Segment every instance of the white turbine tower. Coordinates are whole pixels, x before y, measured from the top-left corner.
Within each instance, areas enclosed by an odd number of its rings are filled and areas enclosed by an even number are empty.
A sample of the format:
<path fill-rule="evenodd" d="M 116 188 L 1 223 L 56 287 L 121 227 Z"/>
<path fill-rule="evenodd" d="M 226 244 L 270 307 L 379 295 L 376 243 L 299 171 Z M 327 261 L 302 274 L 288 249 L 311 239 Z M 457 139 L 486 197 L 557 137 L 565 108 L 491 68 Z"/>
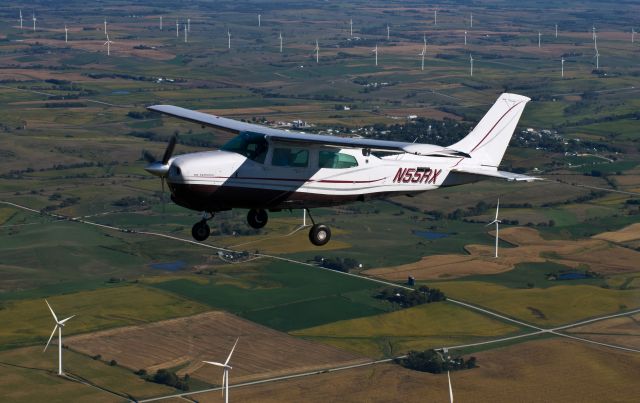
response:
<path fill-rule="evenodd" d="M 631 33 L 631 43 L 634 43 L 635 37 L 635 35 L 636 33 L 634 28 L 632 28 Z"/>
<path fill-rule="evenodd" d="M 63 375 L 62 362 L 62 329 L 67 321 L 74 317 L 76 315 L 73 315 L 67 318 L 59 321 L 53 310 L 45 298 L 45 301 L 51 312 L 55 321 L 55 325 L 48 341 L 43 351 L 45 351 L 50 343 L 57 329 L 58 331 L 58 375 Z"/>
<path fill-rule="evenodd" d="M 557 40 L 558 36 L 558 24 L 555 24 L 555 37 Z"/>
<path fill-rule="evenodd" d="M 467 32 L 465 29 L 464 34 L 464 44 L 466 47 L 467 43 Z"/>
<path fill-rule="evenodd" d="M 188 24 L 184 24 L 184 42 L 187 43 L 188 41 Z"/>
<path fill-rule="evenodd" d="M 564 66 L 565 60 L 563 56 L 561 59 L 561 76 L 563 79 L 564 75 Z"/>
<path fill-rule="evenodd" d="M 23 30 L 23 19 L 22 10 L 20 9 L 19 13 L 20 29 Z"/>
<path fill-rule="evenodd" d="M 283 51 L 283 39 L 281 31 L 279 34 L 279 39 L 280 46 L 279 48 L 281 54 Z"/>
<path fill-rule="evenodd" d="M 599 59 L 600 55 L 598 50 L 596 49 L 595 57 L 596 59 L 596 70 L 599 70 Z"/>
<path fill-rule="evenodd" d="M 471 54 L 470 57 L 470 76 L 473 76 L 473 62 L 474 60 Z"/>
<path fill-rule="evenodd" d="M 319 61 L 319 44 L 317 39 L 316 41 L 316 45 L 314 49 L 314 50 L 316 53 L 316 62 L 318 65 Z"/>
<path fill-rule="evenodd" d="M 596 38 L 596 29 L 595 24 L 592 28 L 592 40 L 594 40 L 595 42 Z"/>
<path fill-rule="evenodd" d="M 261 27 L 261 14 L 258 14 L 258 27 Z"/>
<path fill-rule="evenodd" d="M 541 48 L 541 32 L 539 32 L 538 35 L 538 48 Z"/>
<path fill-rule="evenodd" d="M 176 21 L 176 38 L 179 38 L 179 22 L 177 18 Z"/>
<path fill-rule="evenodd" d="M 376 47 L 371 51 L 375 54 L 375 66 L 378 66 L 378 46 L 376 43 Z"/>
<path fill-rule="evenodd" d="M 107 21 L 105 17 L 104 22 L 104 32 L 106 36 L 107 33 Z"/>
<path fill-rule="evenodd" d="M 437 25 L 437 9 L 438 8 L 434 9 L 434 25 Z"/>
<path fill-rule="evenodd" d="M 426 39 L 426 34 L 423 39 L 424 41 L 422 50 L 420 54 L 419 54 L 421 57 L 421 70 L 424 71 L 424 64 L 427 46 Z"/>
<path fill-rule="evenodd" d="M 204 363 L 217 366 L 224 368 L 223 369 L 222 391 L 225 399 L 225 403 L 229 403 L 229 375 L 228 371 L 233 368 L 229 364 L 230 359 L 238 342 L 239 338 L 238 338 L 232 348 L 225 362 L 223 363 L 208 361 L 203 361 Z"/>
<path fill-rule="evenodd" d="M 494 224 L 495 224 L 496 228 L 495 247 L 495 258 L 498 258 L 498 252 L 499 232 L 499 225 L 502 221 L 498 219 L 499 209 L 499 198 L 497 204 L 495 217 L 493 221 L 486 225 L 487 226 Z"/>
<path fill-rule="evenodd" d="M 65 33 L 65 43 L 68 43 L 68 29 L 66 23 L 65 25 L 65 29 L 64 27 Z"/>
<path fill-rule="evenodd" d="M 353 37 L 353 22 L 351 18 L 350 21 L 350 37 Z"/>
<path fill-rule="evenodd" d="M 33 23 L 33 30 L 35 33 L 36 29 L 36 23 L 37 19 L 35 15 L 35 14 L 34 12 L 32 17 Z"/>
<path fill-rule="evenodd" d="M 390 27 L 387 23 L 387 42 L 390 38 Z"/>
<path fill-rule="evenodd" d="M 189 32 L 191 31 L 190 26 L 190 18 L 187 18 L 187 31 Z"/>
<path fill-rule="evenodd" d="M 228 49 L 232 48 L 231 47 L 231 36 L 229 28 L 227 33 L 228 39 Z"/>
<path fill-rule="evenodd" d="M 473 15 L 474 14 L 470 13 L 470 28 L 473 28 Z"/>
<path fill-rule="evenodd" d="M 106 42 L 102 45 L 105 46 L 106 44 L 107 48 L 107 53 L 109 57 L 110 55 L 110 45 L 114 42 L 110 40 L 109 37 L 108 32 L 106 35 Z"/>
<path fill-rule="evenodd" d="M 450 375 L 449 363 L 451 362 L 450 356 L 448 353 L 448 349 L 443 347 L 442 349 L 442 353 L 439 353 L 441 352 L 436 350 L 436 351 L 442 360 L 447 366 L 448 390 L 449 388 L 449 402 L 452 403 L 454 402 L 453 397 L 453 393 Z M 446 359 L 445 357 L 443 354 L 446 354 Z"/>
<path fill-rule="evenodd" d="M 163 29 L 163 16 L 160 16 L 159 19 L 159 27 L 162 32 Z"/>

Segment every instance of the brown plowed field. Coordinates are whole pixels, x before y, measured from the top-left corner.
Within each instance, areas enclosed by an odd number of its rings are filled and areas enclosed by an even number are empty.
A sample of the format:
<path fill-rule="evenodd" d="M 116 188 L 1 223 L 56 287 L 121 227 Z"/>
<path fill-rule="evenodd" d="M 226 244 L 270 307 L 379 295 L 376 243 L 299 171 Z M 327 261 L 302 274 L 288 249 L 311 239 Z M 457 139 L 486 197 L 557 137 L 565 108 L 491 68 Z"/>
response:
<path fill-rule="evenodd" d="M 363 357 L 332 347 L 299 339 L 254 323 L 224 312 L 207 312 L 199 315 L 157 322 L 145 325 L 125 327 L 75 336 L 64 340 L 72 349 L 92 356 L 100 354 L 103 360 L 116 360 L 118 364 L 135 370 L 144 368 L 150 373 L 162 368 L 179 368 L 178 374 L 187 374 L 211 382 L 218 382 L 221 375 L 220 368 L 202 364 L 202 360 L 224 361 L 237 337 L 240 339 L 230 364 L 233 368 L 232 379 L 236 381 L 252 379 L 323 368 L 343 364 L 367 361 Z"/>

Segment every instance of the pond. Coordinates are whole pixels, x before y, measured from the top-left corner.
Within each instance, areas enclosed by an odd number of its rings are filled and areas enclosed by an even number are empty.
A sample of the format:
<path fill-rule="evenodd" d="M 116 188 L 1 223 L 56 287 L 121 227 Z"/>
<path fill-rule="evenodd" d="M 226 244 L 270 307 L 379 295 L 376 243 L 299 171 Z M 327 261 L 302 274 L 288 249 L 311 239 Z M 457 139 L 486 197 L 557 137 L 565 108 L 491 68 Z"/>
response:
<path fill-rule="evenodd" d="M 430 231 L 419 231 L 416 230 L 412 231 L 413 234 L 426 239 L 432 240 L 444 238 L 445 238 L 451 235 L 447 233 L 436 232 Z"/>
<path fill-rule="evenodd" d="M 176 271 L 180 270 L 186 266 L 186 262 L 178 260 L 178 261 L 159 263 L 153 263 L 149 265 L 153 269 L 169 271 Z"/>

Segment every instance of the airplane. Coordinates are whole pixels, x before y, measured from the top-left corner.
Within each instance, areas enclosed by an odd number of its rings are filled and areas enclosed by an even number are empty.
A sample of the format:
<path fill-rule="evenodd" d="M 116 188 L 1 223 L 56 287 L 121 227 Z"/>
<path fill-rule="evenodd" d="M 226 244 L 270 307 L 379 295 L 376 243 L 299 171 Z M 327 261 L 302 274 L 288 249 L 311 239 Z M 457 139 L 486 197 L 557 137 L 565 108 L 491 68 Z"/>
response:
<path fill-rule="evenodd" d="M 218 150 L 199 152 L 173 156 L 177 136 L 171 138 L 162 159 L 157 161 L 150 155 L 145 156 L 149 163 L 144 169 L 149 172 L 168 184 L 172 201 L 178 205 L 202 213 L 202 219 L 193 225 L 191 236 L 200 243 L 210 236 L 208 221 L 218 212 L 236 208 L 249 209 L 247 219 L 248 225 L 259 230 L 267 224 L 269 212 L 305 208 L 313 224 L 309 232 L 310 242 L 317 246 L 325 245 L 332 238 L 329 226 L 314 221 L 309 209 L 401 195 L 412 196 L 439 188 L 467 184 L 490 178 L 497 178 L 512 181 L 532 181 L 540 178 L 497 170 L 526 104 L 530 99 L 522 95 L 503 93 L 467 137 L 447 147 L 425 144 L 311 134 L 272 128 L 208 114 L 171 105 L 152 105 L 147 109 L 236 135 Z"/>

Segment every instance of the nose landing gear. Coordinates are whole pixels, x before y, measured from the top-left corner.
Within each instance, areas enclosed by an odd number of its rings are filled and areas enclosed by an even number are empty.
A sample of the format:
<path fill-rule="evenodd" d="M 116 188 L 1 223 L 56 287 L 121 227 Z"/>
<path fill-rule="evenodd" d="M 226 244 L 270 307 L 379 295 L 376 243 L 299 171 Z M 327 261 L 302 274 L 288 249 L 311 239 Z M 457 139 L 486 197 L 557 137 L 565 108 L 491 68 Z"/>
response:
<path fill-rule="evenodd" d="M 207 221 L 214 217 L 214 213 L 209 213 L 210 217 L 207 218 L 206 213 L 203 216 L 202 220 L 194 224 L 192 228 L 192 235 L 195 240 L 199 242 L 205 241 L 209 236 L 211 231 Z"/>

